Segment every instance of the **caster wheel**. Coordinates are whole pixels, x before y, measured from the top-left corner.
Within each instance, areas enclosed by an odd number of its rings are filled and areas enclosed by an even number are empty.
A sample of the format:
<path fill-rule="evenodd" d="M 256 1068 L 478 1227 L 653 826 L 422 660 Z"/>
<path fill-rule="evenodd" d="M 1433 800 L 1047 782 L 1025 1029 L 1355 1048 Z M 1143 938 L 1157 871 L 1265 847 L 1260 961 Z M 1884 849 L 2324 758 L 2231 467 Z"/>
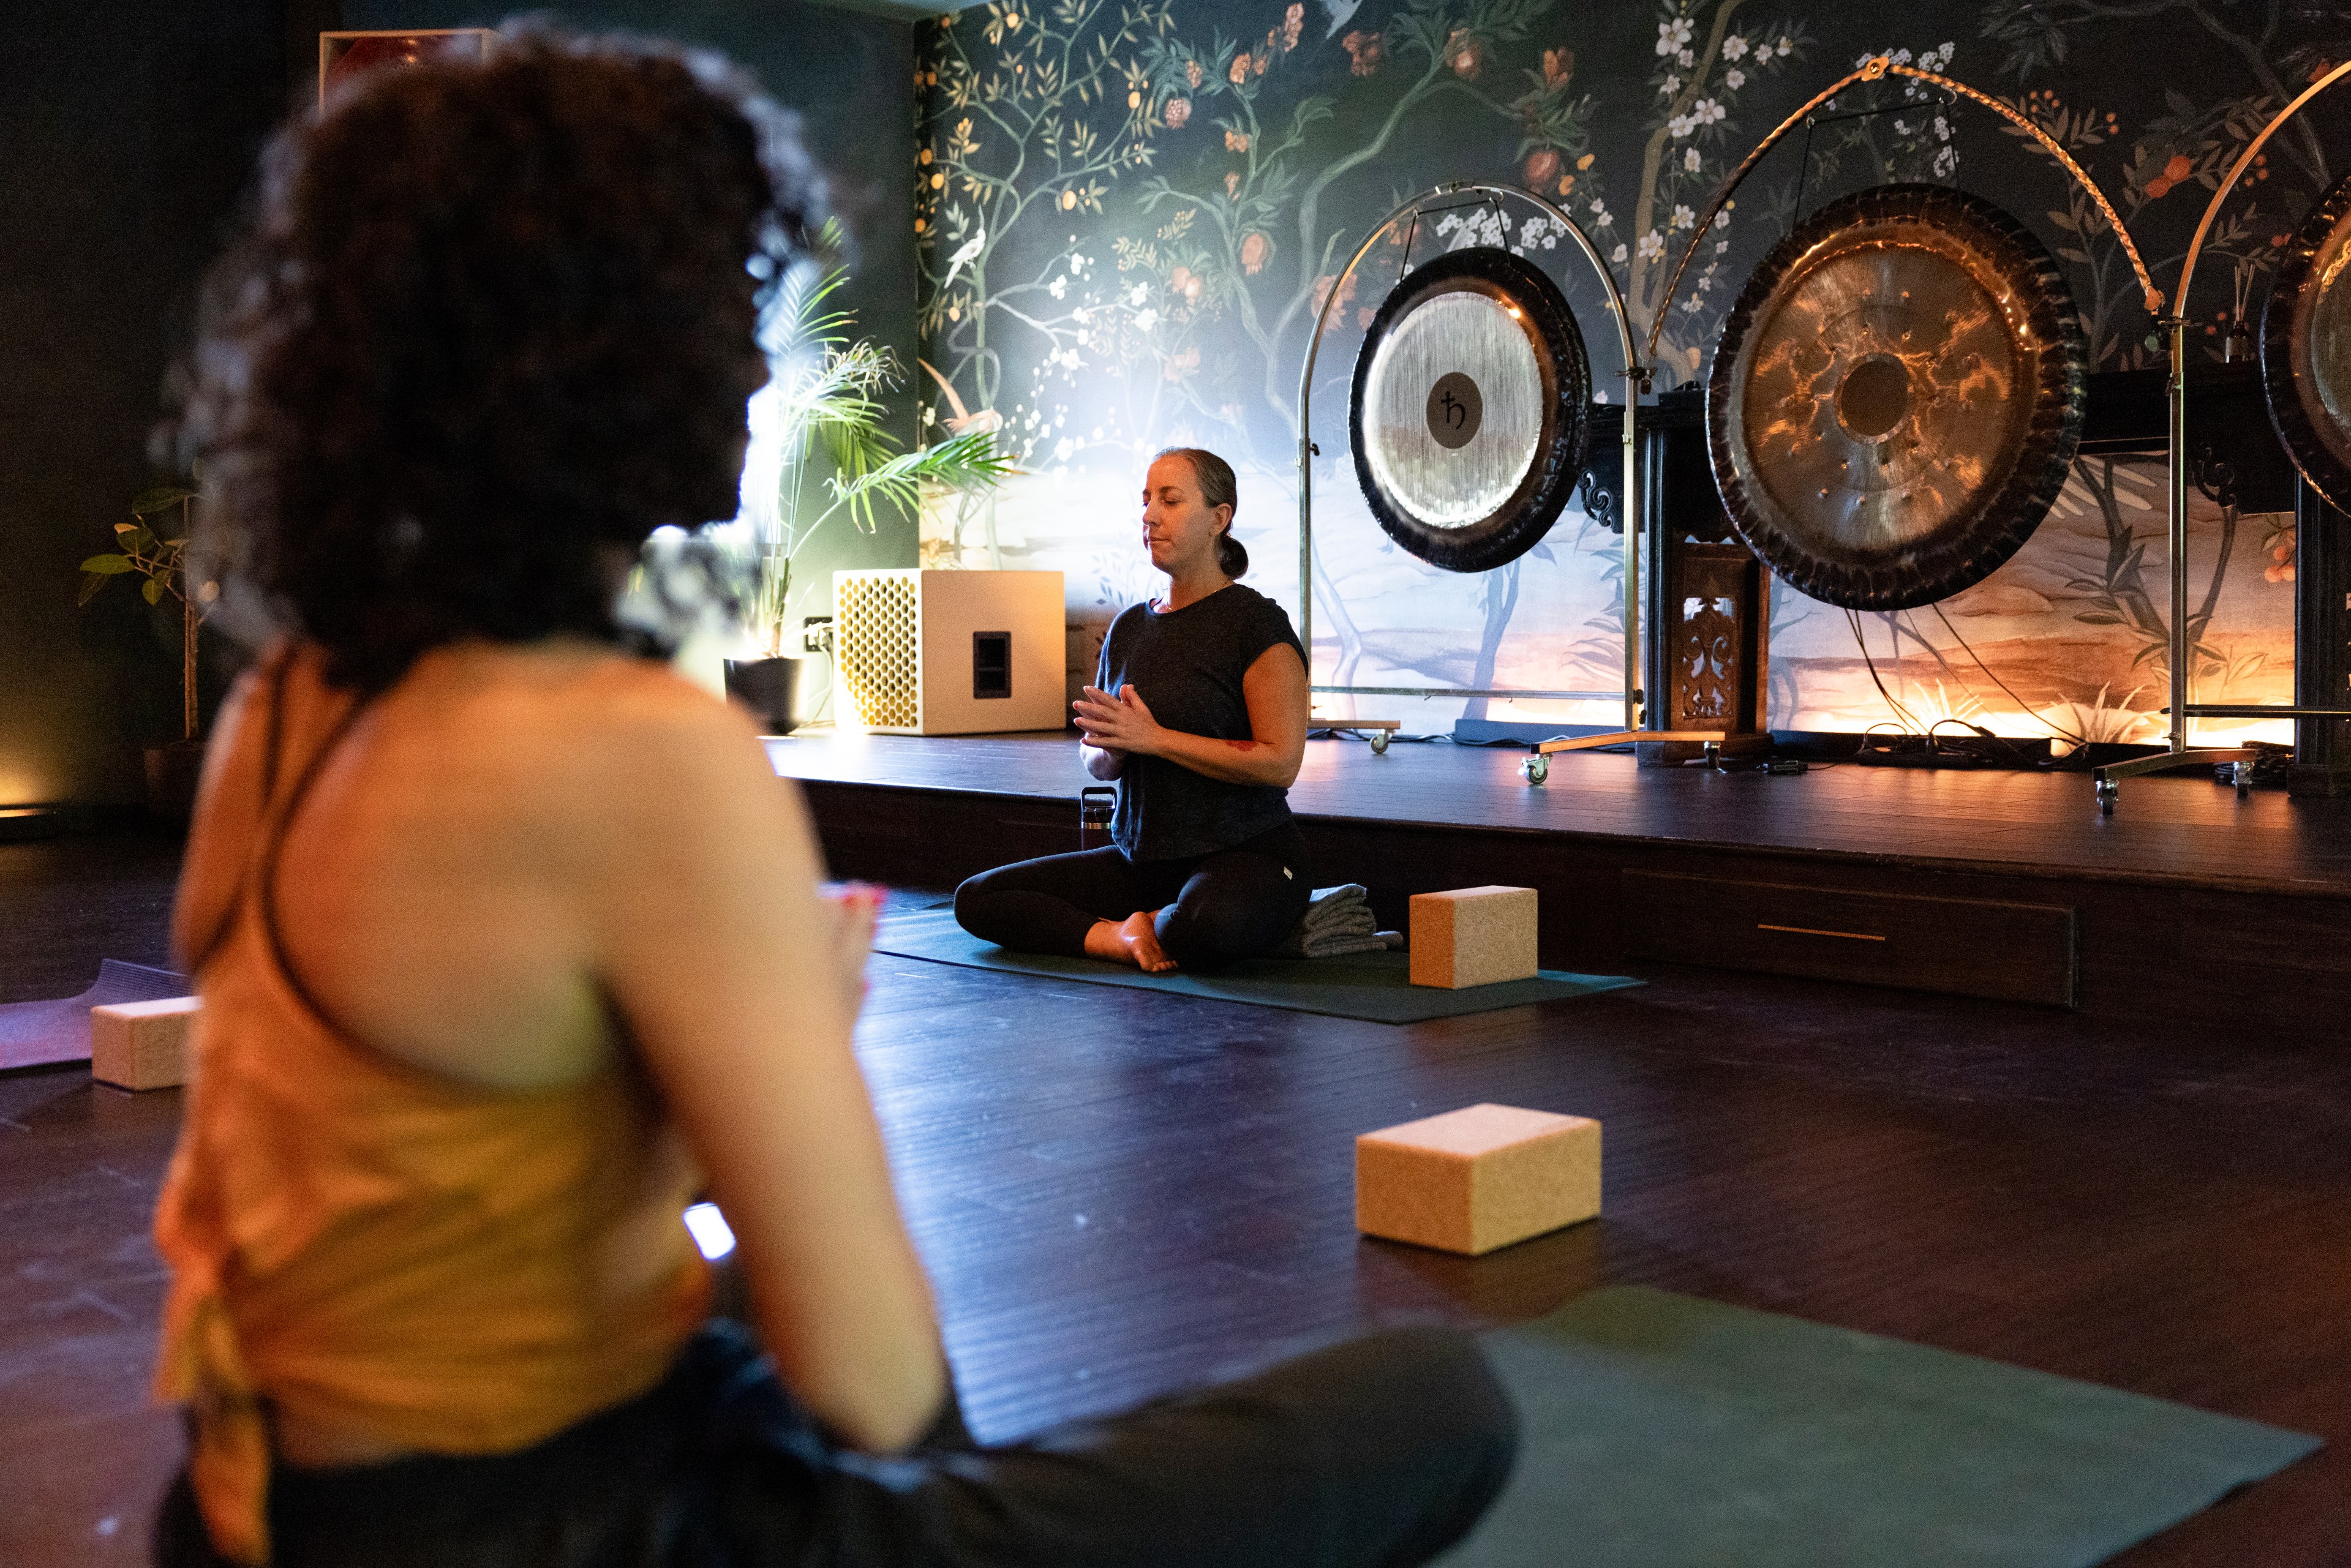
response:
<path fill-rule="evenodd" d="M 2114 812 L 2119 791 L 2118 781 L 2107 779 L 2100 779 L 2095 782 L 2095 798 L 2101 816 L 2111 816 Z"/>
<path fill-rule="evenodd" d="M 1544 783 L 1548 776 L 1550 762 L 1547 755 L 1536 753 L 1526 758 L 1520 766 L 1519 771 L 1530 786 L 1538 786 Z"/>
<path fill-rule="evenodd" d="M 1374 756 L 1384 755 L 1388 748 L 1391 737 L 1390 733 L 1384 730 L 1376 730 L 1372 732 L 1369 737 L 1369 744 Z"/>

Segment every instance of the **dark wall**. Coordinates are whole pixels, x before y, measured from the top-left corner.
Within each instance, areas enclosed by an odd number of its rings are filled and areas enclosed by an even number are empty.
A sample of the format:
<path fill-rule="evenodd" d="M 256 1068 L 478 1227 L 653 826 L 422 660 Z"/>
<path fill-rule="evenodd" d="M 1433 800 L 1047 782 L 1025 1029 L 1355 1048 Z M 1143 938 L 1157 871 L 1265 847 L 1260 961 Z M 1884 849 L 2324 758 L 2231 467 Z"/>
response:
<path fill-rule="evenodd" d="M 179 736 L 177 620 L 144 605 L 127 579 L 78 612 L 78 561 L 109 547 L 128 499 L 161 476 L 147 457 L 166 367 L 191 339 L 197 280 L 224 239 L 262 141 L 290 103 L 307 101 L 319 28 L 480 25 L 501 12 L 426 0 L 212 0 L 202 7 L 146 0 L 17 0 L 0 14 L 0 806 L 37 800 L 129 801 L 141 795 L 141 747 Z M 911 32 L 907 24 L 782 0 L 755 7 L 707 0 L 612 0 L 559 7 L 558 18 L 581 27 L 623 27 L 719 47 L 756 73 L 779 99 L 802 110 L 811 148 L 833 175 L 837 204 L 860 245 L 860 270 L 848 296 L 865 331 L 913 356 L 915 267 L 906 221 L 914 165 Z M 834 528 L 802 557 L 802 581 L 826 581 L 835 567 L 912 564 L 915 549 L 913 519 L 884 517 L 875 536 Z M 911 388 L 896 423 L 902 438 L 913 435 Z M 225 645 L 207 649 L 214 684 L 229 654 Z"/>
<path fill-rule="evenodd" d="M 850 231 L 856 251 L 855 271 L 839 300 L 856 314 L 855 332 L 893 347 L 912 373 L 915 350 L 916 256 L 910 225 L 915 145 L 914 27 L 906 22 L 791 0 L 569 0 L 537 12 L 582 30 L 614 29 L 653 35 L 720 50 L 756 76 L 775 99 L 800 113 L 807 144 L 830 178 L 833 206 Z M 829 521 L 794 561 L 793 614 L 829 613 L 831 575 L 835 570 L 914 565 L 916 520 L 877 505 L 875 533 L 862 535 L 839 516 Z M 448 0 L 344 0 L 341 26 L 355 29 L 494 25 L 507 8 Z M 909 383 L 895 396 L 890 427 L 902 443 L 912 443 L 916 390 Z"/>
<path fill-rule="evenodd" d="M 141 744 L 179 735 L 177 622 L 145 606 L 128 580 L 77 612 L 78 562 L 109 547 L 128 500 L 156 476 L 146 456 L 165 366 L 187 340 L 196 286 L 286 92 L 284 5 L 274 0 L 214 0 L 200 7 L 155 0 L 15 0 L 0 21 L 0 803 L 135 799 Z"/>

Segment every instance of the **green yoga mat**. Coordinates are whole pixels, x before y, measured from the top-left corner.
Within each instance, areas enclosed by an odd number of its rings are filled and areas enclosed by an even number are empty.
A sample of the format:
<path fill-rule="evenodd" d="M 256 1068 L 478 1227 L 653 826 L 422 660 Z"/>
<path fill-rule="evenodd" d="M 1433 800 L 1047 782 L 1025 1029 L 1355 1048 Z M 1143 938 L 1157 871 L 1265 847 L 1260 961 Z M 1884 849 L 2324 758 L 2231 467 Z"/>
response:
<path fill-rule="evenodd" d="M 1643 984 L 1631 978 L 1542 970 L 1533 978 L 1457 990 L 1412 987 L 1405 953 L 1387 952 L 1312 960 L 1257 959 L 1238 962 L 1210 975 L 1153 975 L 1094 960 L 1013 954 L 962 931 L 948 910 L 922 910 L 887 916 L 875 937 L 874 950 L 908 957 L 1069 980 L 1144 988 L 1358 1019 L 1400 1024 L 1593 994 Z"/>
<path fill-rule="evenodd" d="M 2318 1448 L 2318 1438 L 2123 1392 L 1906 1343 L 1636 1287 L 1595 1290 L 1547 1319 L 1487 1334 L 1482 1343 L 1521 1414 L 1523 1445 L 1511 1480 L 1486 1519 L 1443 1563 L 1447 1568 L 2074 1568 L 2097 1563 Z"/>

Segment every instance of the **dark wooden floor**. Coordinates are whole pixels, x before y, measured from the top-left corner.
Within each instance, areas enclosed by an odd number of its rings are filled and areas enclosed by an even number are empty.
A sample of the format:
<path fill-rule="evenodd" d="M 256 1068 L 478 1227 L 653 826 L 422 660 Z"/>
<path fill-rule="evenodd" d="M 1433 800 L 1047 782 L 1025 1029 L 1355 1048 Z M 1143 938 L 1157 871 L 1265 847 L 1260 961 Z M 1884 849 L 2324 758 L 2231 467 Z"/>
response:
<path fill-rule="evenodd" d="M 2327 1450 L 2117 1560 L 2127 1564 L 2320 1564 L 2351 1552 L 2351 1056 L 2318 1043 L 2156 1021 L 2141 1029 L 2044 1009 L 1655 967 L 1638 991 L 1398 1028 L 879 957 L 860 1042 L 913 1227 L 937 1283 L 959 1385 L 982 1436 L 998 1439 L 1229 1372 L 1376 1323 L 1418 1319 L 1479 1324 L 1532 1316 L 1601 1281 L 1640 1281 L 1944 1346 L 2325 1434 Z M 139 1562 L 146 1510 L 177 1453 L 172 1418 L 142 1402 L 161 1283 L 144 1227 L 173 1131 L 177 1094 L 125 1096 L 56 1070 L 0 1079 L 0 1563 Z M 1606 1124 L 1606 1212 L 1600 1221 L 1471 1262 L 1356 1238 L 1350 1226 L 1350 1141 L 1356 1132 L 1483 1099 L 1595 1115 Z M 158 958 L 164 881 L 151 845 L 67 855 L 79 871 L 26 879 L 18 846 L 0 846 L 0 894 L 11 906 L 0 966 L 83 983 L 99 956 Z M 28 885 L 73 925 L 16 907 Z"/>
<path fill-rule="evenodd" d="M 105 834 L 0 843 L 0 1003 L 71 996 L 95 981 L 101 957 L 162 966 L 168 964 L 170 908 L 183 841 L 179 831 L 159 826 L 117 830 Z"/>

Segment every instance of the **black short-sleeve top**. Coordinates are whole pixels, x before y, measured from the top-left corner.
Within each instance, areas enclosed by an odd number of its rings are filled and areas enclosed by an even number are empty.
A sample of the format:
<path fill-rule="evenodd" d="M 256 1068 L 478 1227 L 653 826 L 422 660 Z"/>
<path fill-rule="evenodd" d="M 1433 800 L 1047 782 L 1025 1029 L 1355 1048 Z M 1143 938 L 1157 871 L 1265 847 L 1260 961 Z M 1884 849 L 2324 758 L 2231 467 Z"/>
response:
<path fill-rule="evenodd" d="M 1131 605 L 1115 619 L 1103 644 L 1096 685 L 1113 695 L 1132 685 L 1162 727 L 1221 739 L 1254 739 L 1243 690 L 1243 676 L 1259 656 L 1279 643 L 1304 653 L 1286 612 L 1276 601 L 1236 583 L 1176 611 L 1160 611 L 1146 602 Z M 1112 838 L 1133 861 L 1165 860 L 1208 853 L 1242 842 L 1290 820 L 1285 789 L 1215 780 L 1161 758 L 1129 756 L 1120 779 Z"/>

